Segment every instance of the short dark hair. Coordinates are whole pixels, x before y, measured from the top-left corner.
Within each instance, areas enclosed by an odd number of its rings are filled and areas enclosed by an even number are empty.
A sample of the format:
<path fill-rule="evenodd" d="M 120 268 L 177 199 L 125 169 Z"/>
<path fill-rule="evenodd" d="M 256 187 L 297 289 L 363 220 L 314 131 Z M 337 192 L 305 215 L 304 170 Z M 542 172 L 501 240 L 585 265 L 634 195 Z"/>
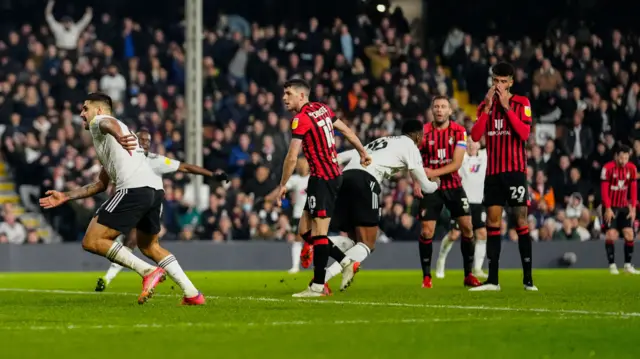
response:
<path fill-rule="evenodd" d="M 446 95 L 438 95 L 433 97 L 432 103 L 436 101 L 437 100 L 446 100 L 450 105 L 451 103 L 450 98 Z"/>
<path fill-rule="evenodd" d="M 515 75 L 515 71 L 514 67 L 510 64 L 506 62 L 500 62 L 493 66 L 491 69 L 493 76 L 508 77 L 512 77 Z"/>
<path fill-rule="evenodd" d="M 283 87 L 286 88 L 292 87 L 295 88 L 303 89 L 308 92 L 310 92 L 311 88 L 310 84 L 305 80 L 300 78 L 292 78 L 285 82 Z"/>
<path fill-rule="evenodd" d="M 139 128 L 137 132 L 144 133 L 150 133 L 150 131 L 147 127 L 143 126 Z"/>
<path fill-rule="evenodd" d="M 405 120 L 402 126 L 401 130 L 402 134 L 406 135 L 418 132 L 422 132 L 424 127 L 423 123 L 420 121 L 416 119 L 407 119 L 409 120 Z"/>
<path fill-rule="evenodd" d="M 95 92 L 87 95 L 85 101 L 94 102 L 100 102 L 104 104 L 109 107 L 107 108 L 112 111 L 113 106 L 113 102 L 111 98 L 111 97 L 104 93 L 99 92 Z"/>
<path fill-rule="evenodd" d="M 631 149 L 628 145 L 620 144 L 619 144 L 615 150 L 615 154 L 617 155 L 621 153 L 631 153 Z"/>

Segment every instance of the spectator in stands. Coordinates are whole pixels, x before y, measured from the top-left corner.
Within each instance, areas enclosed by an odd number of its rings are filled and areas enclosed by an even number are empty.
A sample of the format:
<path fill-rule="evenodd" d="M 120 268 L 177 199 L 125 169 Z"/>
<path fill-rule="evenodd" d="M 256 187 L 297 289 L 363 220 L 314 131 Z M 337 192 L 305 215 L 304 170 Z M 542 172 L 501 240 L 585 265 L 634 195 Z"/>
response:
<path fill-rule="evenodd" d="M 15 214 L 10 211 L 3 214 L 3 222 L 0 222 L 0 233 L 6 235 L 7 243 L 16 244 L 22 244 L 26 241 L 27 235 L 27 231 L 24 225 L 16 220 Z"/>

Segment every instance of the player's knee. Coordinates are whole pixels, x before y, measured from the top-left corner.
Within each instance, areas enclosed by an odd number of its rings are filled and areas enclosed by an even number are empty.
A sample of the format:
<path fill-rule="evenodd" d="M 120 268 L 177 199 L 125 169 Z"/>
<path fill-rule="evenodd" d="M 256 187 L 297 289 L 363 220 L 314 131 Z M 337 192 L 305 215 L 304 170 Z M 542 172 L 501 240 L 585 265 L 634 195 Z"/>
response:
<path fill-rule="evenodd" d="M 475 231 L 475 239 L 478 240 L 486 240 L 487 238 L 487 233 L 486 228 L 482 228 Z"/>
<path fill-rule="evenodd" d="M 625 241 L 626 242 L 633 242 L 634 240 L 634 235 L 633 230 L 628 229 L 624 229 L 626 230 L 623 230 L 623 238 Z"/>
<path fill-rule="evenodd" d="M 95 239 L 90 236 L 86 235 L 85 235 L 82 241 L 82 246 L 83 250 L 93 253 L 97 253 L 97 244 Z"/>
<path fill-rule="evenodd" d="M 617 240 L 619 236 L 620 235 L 616 232 L 618 231 L 608 230 L 605 235 L 605 239 L 607 242 L 611 242 L 611 243 Z"/>
<path fill-rule="evenodd" d="M 453 241 L 457 241 L 460 237 L 461 232 L 458 230 L 451 230 L 448 235 L 449 240 Z"/>

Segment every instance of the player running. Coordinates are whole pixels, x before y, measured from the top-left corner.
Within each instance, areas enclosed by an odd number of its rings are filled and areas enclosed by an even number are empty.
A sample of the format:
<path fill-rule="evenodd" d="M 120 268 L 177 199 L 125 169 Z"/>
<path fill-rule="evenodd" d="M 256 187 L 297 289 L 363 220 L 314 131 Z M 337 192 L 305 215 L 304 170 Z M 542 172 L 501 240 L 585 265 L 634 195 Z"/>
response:
<path fill-rule="evenodd" d="M 296 168 L 296 174 L 292 175 L 286 185 L 286 189 L 293 194 L 294 203 L 293 208 L 292 229 L 296 234 L 298 231 L 298 226 L 303 213 L 306 202 L 307 196 L 306 190 L 308 185 L 309 177 L 309 168 L 308 163 L 304 157 L 298 158 Z M 301 256 L 303 248 L 303 243 L 308 245 L 298 234 L 291 246 L 292 266 L 288 273 L 293 274 L 298 273 L 301 265 Z M 308 268 L 310 264 L 309 259 L 302 264 L 302 268 Z"/>
<path fill-rule="evenodd" d="M 461 248 L 464 270 L 464 285 L 473 287 L 482 285 L 472 273 L 472 268 L 474 257 L 473 230 L 469 202 L 461 181 L 458 171 L 462 164 L 467 146 L 466 130 L 463 126 L 450 121 L 451 109 L 448 97 L 444 96 L 438 96 L 433 99 L 432 109 L 434 117 L 434 122 L 424 125 L 424 136 L 420 146 L 420 150 L 427 177 L 431 178 L 439 177 L 441 181 L 440 188 L 434 193 L 423 195 L 418 185 L 414 181 L 414 194 L 421 199 L 420 206 L 421 234 L 419 241 L 419 252 L 423 275 L 422 288 L 432 288 L 431 267 L 431 261 L 433 249 L 433 239 L 437 220 L 440 216 L 443 206 L 447 208 L 459 226 L 462 235 Z"/>
<path fill-rule="evenodd" d="M 362 164 L 366 166 L 370 164 L 371 158 L 357 137 L 345 123 L 338 119 L 330 108 L 323 103 L 309 102 L 310 85 L 302 79 L 293 79 L 285 82 L 283 100 L 288 111 L 297 113 L 291 122 L 292 138 L 284 163 L 281 181 L 274 193 L 279 205 L 287 190 L 286 185 L 292 174 L 301 148 L 309 164 L 310 170 L 305 208 L 299 224 L 299 232 L 304 241 L 313 243 L 314 278 L 311 285 L 303 291 L 292 296 L 297 297 L 316 297 L 325 295 L 325 270 L 330 255 L 338 261 L 346 271 L 357 270 L 356 262 L 350 259 L 337 247 L 331 245 L 327 236 L 330 221 L 334 211 L 336 198 L 342 182 L 342 174 L 337 159 L 334 135 L 334 128 L 343 134 L 348 141 L 356 148 L 360 155 Z"/>
<path fill-rule="evenodd" d="M 154 173 L 149 164 L 143 149 L 125 124 L 112 117 L 112 99 L 103 93 L 92 93 L 87 96 L 81 113 L 84 123 L 85 129 L 90 131 L 98 158 L 103 166 L 98 181 L 69 192 L 47 191 L 47 197 L 40 199 L 40 205 L 46 209 L 57 207 L 68 201 L 89 197 L 106 190 L 110 181 L 115 183 L 116 193 L 103 204 L 102 208 L 89 224 L 82 243 L 83 249 L 106 258 L 136 272 L 143 277 L 143 289 L 137 303 L 142 304 L 152 297 L 155 288 L 168 274 L 184 291 L 183 305 L 200 305 L 205 303 L 205 298 L 195 287 L 184 272 L 173 255 L 159 245 L 158 237 L 164 192 L 161 178 Z M 137 257 L 114 239 L 121 234 L 130 232 L 135 227 L 138 246 L 143 254 L 158 263 L 158 267 L 154 267 Z"/>
<path fill-rule="evenodd" d="M 467 152 L 464 157 L 463 163 L 458 172 L 461 176 L 462 186 L 468 196 L 470 206 L 472 223 L 475 239 L 475 247 L 472 274 L 479 278 L 487 278 L 486 274 L 481 270 L 486 252 L 486 212 L 482 202 L 487 161 L 486 150 L 480 148 L 480 144 L 469 139 Z M 436 266 L 436 278 L 445 278 L 445 266 L 447 256 L 454 242 L 460 237 L 461 233 L 459 228 L 456 222 L 452 220 L 452 227 L 449 233 L 443 238 Z"/>
<path fill-rule="evenodd" d="M 625 145 L 620 145 L 615 152 L 615 159 L 605 164 L 601 172 L 601 190 L 603 217 L 602 226 L 605 236 L 605 246 L 610 273 L 615 275 L 619 274 L 615 261 L 615 250 L 614 243 L 619 237 L 621 232 L 624 241 L 624 272 L 632 274 L 640 274 L 640 271 L 636 270 L 631 263 L 634 246 L 634 232 L 632 227 L 636 216 L 637 192 L 637 167 L 629 161 L 630 148 Z"/>
<path fill-rule="evenodd" d="M 165 174 L 179 172 L 194 174 L 213 178 L 218 182 L 226 181 L 228 178 L 225 173 L 215 173 L 199 166 L 181 162 L 167 157 L 149 152 L 151 141 L 151 135 L 147 128 L 142 128 L 136 135 L 151 168 L 156 175 L 161 177 Z M 99 278 L 96 285 L 95 291 L 100 292 L 104 291 L 112 281 L 123 268 L 120 264 L 113 262 L 104 276 Z M 132 250 L 137 246 L 136 235 L 136 229 L 129 232 L 126 236 L 124 234 L 118 237 L 126 247 L 124 248 Z"/>
<path fill-rule="evenodd" d="M 379 200 L 382 180 L 388 178 L 401 171 L 408 170 L 418 182 L 422 191 L 426 193 L 432 193 L 437 190 L 439 180 L 432 182 L 428 179 L 422 165 L 422 158 L 417 145 L 421 143 L 423 136 L 423 123 L 417 120 L 407 120 L 402 127 L 402 136 L 395 136 L 383 137 L 369 143 L 365 147 L 372 160 L 370 165 L 365 168 L 357 160 L 358 154 L 355 149 L 338 154 L 338 161 L 341 165 L 346 164 L 343 174 L 343 184 L 339 191 L 336 203 L 336 213 L 331 223 L 331 227 L 348 234 L 350 238 L 359 243 L 346 251 L 345 255 L 359 263 L 365 260 L 375 248 L 375 244 L 378 236 L 380 216 Z M 325 282 L 344 270 L 339 262 L 335 262 L 327 270 Z M 355 272 L 349 271 L 343 275 L 340 290 L 344 290 L 350 286 L 353 280 Z M 333 242 L 335 237 L 330 237 Z"/>
<path fill-rule="evenodd" d="M 516 231 L 518 235 L 518 244 L 523 270 L 523 279 L 524 289 L 528 291 L 538 291 L 537 287 L 533 285 L 532 270 L 532 243 L 528 225 L 527 204 L 528 200 L 526 174 L 527 161 L 526 144 L 530 133 L 531 119 L 531 110 L 529 98 L 509 93 L 513 83 L 514 69 L 512 65 L 502 62 L 491 67 L 493 84 L 482 103 L 478 107 L 478 118 L 472 129 L 471 136 L 476 143 L 485 135 L 487 154 L 487 170 L 484 191 L 484 204 L 487 209 L 487 256 L 489 264 L 488 280 L 483 285 L 469 290 L 476 291 L 500 291 L 498 272 L 500 252 L 502 243 L 500 233 L 503 210 L 505 205 L 512 207 L 516 220 Z"/>

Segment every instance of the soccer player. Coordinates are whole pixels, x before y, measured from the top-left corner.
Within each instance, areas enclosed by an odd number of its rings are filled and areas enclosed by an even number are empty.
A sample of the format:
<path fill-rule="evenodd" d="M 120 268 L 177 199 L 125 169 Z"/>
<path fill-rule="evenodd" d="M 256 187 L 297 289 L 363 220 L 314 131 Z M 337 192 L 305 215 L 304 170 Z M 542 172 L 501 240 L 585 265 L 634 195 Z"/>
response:
<path fill-rule="evenodd" d="M 349 270 L 354 270 L 355 262 L 344 255 L 340 249 L 331 245 L 327 236 L 330 221 L 334 211 L 336 197 L 342 183 L 342 175 L 337 159 L 334 135 L 334 128 L 343 134 L 348 141 L 359 151 L 362 165 L 366 166 L 372 161 L 358 138 L 345 123 L 338 119 L 330 108 L 323 103 L 309 102 L 310 85 L 302 79 L 293 79 L 285 82 L 283 100 L 288 111 L 297 112 L 291 123 L 292 139 L 285 160 L 280 184 L 274 192 L 279 204 L 287 191 L 286 185 L 293 172 L 301 148 L 309 164 L 310 174 L 307 191 L 307 201 L 299 225 L 299 232 L 304 240 L 313 243 L 314 278 L 312 283 L 305 291 L 292 295 L 296 297 L 316 297 L 325 295 L 325 269 L 330 255 Z"/>
<path fill-rule="evenodd" d="M 40 198 L 40 205 L 46 209 L 57 207 L 68 201 L 89 197 L 104 191 L 108 187 L 110 180 L 115 183 L 116 193 L 103 204 L 102 208 L 89 224 L 82 243 L 83 249 L 106 258 L 136 272 L 143 277 L 143 289 L 138 299 L 138 304 L 143 304 L 153 295 L 155 287 L 168 275 L 184 290 L 183 305 L 200 305 L 205 303 L 205 299 L 188 278 L 173 255 L 159 245 L 158 237 L 164 192 L 161 178 L 154 173 L 149 164 L 143 149 L 126 125 L 112 116 L 112 99 L 103 93 L 92 93 L 87 96 L 81 113 L 86 131 L 90 131 L 98 158 L 103 166 L 98 181 L 68 192 L 48 191 L 45 198 Z M 137 257 L 114 240 L 121 234 L 128 234 L 135 227 L 139 250 L 157 263 L 159 267 L 154 267 Z"/>
<path fill-rule="evenodd" d="M 336 213 L 331 223 L 331 227 L 347 233 L 351 239 L 359 243 L 346 251 L 345 255 L 359 263 L 365 260 L 375 248 L 375 244 L 378 235 L 380 216 L 379 200 L 382 180 L 388 178 L 401 171 L 408 170 L 418 182 L 423 193 L 432 193 L 437 190 L 439 180 L 432 182 L 428 179 L 422 165 L 422 158 L 417 145 L 422 142 L 423 134 L 423 123 L 417 120 L 406 120 L 402 127 L 402 135 L 378 138 L 365 146 L 372 159 L 370 166 L 364 167 L 356 159 L 358 155 L 355 149 L 338 154 L 338 161 L 341 165 L 346 164 L 343 170 L 343 184 L 339 191 L 336 203 Z M 333 277 L 344 270 L 339 262 L 334 262 L 326 271 L 325 283 Z M 344 290 L 350 286 L 353 280 L 353 276 L 343 275 L 340 290 Z M 334 237 L 330 237 L 333 242 Z"/>
<path fill-rule="evenodd" d="M 302 157 L 298 159 L 296 167 L 297 173 L 292 176 L 286 184 L 286 189 L 293 194 L 293 198 L 295 202 L 293 206 L 293 231 L 298 232 L 298 226 L 303 213 L 307 197 L 307 189 L 309 178 L 309 165 L 305 158 Z M 303 243 L 309 246 L 298 234 L 291 246 L 292 266 L 288 273 L 293 274 L 298 273 L 301 263 L 303 268 L 308 268 L 310 264 L 310 256 L 306 256 L 306 260 L 302 261 L 301 256 L 303 247 Z"/>
<path fill-rule="evenodd" d="M 640 271 L 636 270 L 631 263 L 634 246 L 634 232 L 632 227 L 636 216 L 637 192 L 637 167 L 629 161 L 630 148 L 624 144 L 616 148 L 615 159 L 605 164 L 601 172 L 601 192 L 603 216 L 603 229 L 605 233 L 605 246 L 610 273 L 615 275 L 619 274 L 615 261 L 615 252 L 614 243 L 621 233 L 624 240 L 624 272 L 632 274 L 640 274 Z"/>
<path fill-rule="evenodd" d="M 423 195 L 415 180 L 414 185 L 414 194 L 421 199 L 420 206 L 421 235 L 419 241 L 419 252 L 423 276 L 422 288 L 432 288 L 431 267 L 431 261 L 433 249 L 433 239 L 436 223 L 444 206 L 450 211 L 451 217 L 456 220 L 462 233 L 461 250 L 463 259 L 464 273 L 463 285 L 472 287 L 482 285 L 472 273 L 472 268 L 474 255 L 473 232 L 469 202 L 461 181 L 458 171 L 462 164 L 467 146 L 467 139 L 465 127 L 450 121 L 451 109 L 448 97 L 444 96 L 438 96 L 433 99 L 432 109 L 434 117 L 433 123 L 424 124 L 424 136 L 420 148 L 427 177 L 431 178 L 439 177 L 441 181 L 440 188 L 434 193 Z"/>
<path fill-rule="evenodd" d="M 526 144 L 530 133 L 531 119 L 531 110 L 529 98 L 509 93 L 513 83 L 514 69 L 512 65 L 502 62 L 492 66 L 492 85 L 485 98 L 478 107 L 478 118 L 472 129 L 471 136 L 476 143 L 485 135 L 487 154 L 487 170 L 484 191 L 484 204 L 487 209 L 487 256 L 489 264 L 488 280 L 483 285 L 469 290 L 476 291 L 500 291 L 498 272 L 501 243 L 500 229 L 504 205 L 510 206 L 516 219 L 516 231 L 518 235 L 518 243 L 523 271 L 523 288 L 528 291 L 538 291 L 537 287 L 533 285 L 532 270 L 532 243 L 528 225 L 527 204 L 528 200 L 526 174 L 527 161 Z"/>
<path fill-rule="evenodd" d="M 475 246 L 473 268 L 472 272 L 475 277 L 482 278 L 487 278 L 486 274 L 482 270 L 482 266 L 486 252 L 486 211 L 482 204 L 484 184 L 487 162 L 486 149 L 480 149 L 480 144 L 469 139 L 467 152 L 464 157 L 463 163 L 458 172 L 462 180 L 462 186 L 468 196 L 470 206 L 472 222 L 475 240 Z M 456 221 L 452 221 L 452 227 L 449 233 L 443 238 L 438 259 L 436 263 L 436 278 L 445 278 L 445 270 L 446 258 L 454 242 L 462 235 Z"/>
<path fill-rule="evenodd" d="M 200 175 L 213 178 L 219 182 L 227 181 L 228 177 L 225 173 L 215 173 L 199 166 L 181 162 L 158 154 L 149 153 L 149 149 L 151 142 L 151 135 L 147 128 L 142 128 L 137 133 L 137 139 L 145 154 L 154 173 L 158 176 L 162 177 L 162 175 L 169 173 L 180 172 Z M 105 275 L 99 278 L 96 285 L 95 291 L 101 292 L 105 290 L 110 283 L 123 268 L 120 264 L 113 262 Z M 137 246 L 136 235 L 136 229 L 129 232 L 126 236 L 124 234 L 118 237 L 126 247 L 124 248 L 132 250 Z"/>

